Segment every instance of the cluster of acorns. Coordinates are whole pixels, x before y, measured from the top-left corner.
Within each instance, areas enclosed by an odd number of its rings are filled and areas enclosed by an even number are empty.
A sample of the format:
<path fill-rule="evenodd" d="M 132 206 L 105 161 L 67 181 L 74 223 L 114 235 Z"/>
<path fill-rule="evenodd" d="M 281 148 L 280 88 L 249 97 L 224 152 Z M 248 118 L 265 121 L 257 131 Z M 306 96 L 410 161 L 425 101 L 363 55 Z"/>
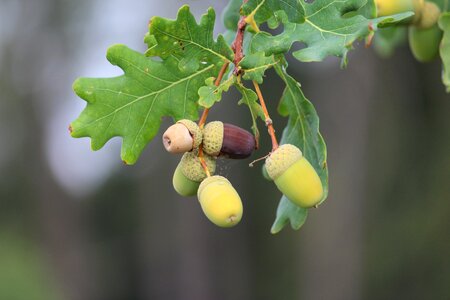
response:
<path fill-rule="evenodd" d="M 184 119 L 169 127 L 163 135 L 163 143 L 167 151 L 171 153 L 184 153 L 174 173 L 173 180 L 173 186 L 177 193 L 183 196 L 197 196 L 204 213 L 210 221 L 221 227 L 231 227 L 237 224 L 241 220 L 243 212 L 243 205 L 239 195 L 231 184 L 224 176 L 214 175 L 216 168 L 216 158 L 221 157 L 235 159 L 241 159 L 249 157 L 255 149 L 255 138 L 251 133 L 237 126 L 216 121 L 208 123 L 201 129 L 194 121 Z M 313 167 L 302 155 L 301 151 L 293 145 L 286 144 L 279 147 L 266 158 L 265 169 L 270 179 L 274 181 L 280 191 L 296 204 L 302 207 L 309 208 L 315 206 L 321 201 L 323 194 L 323 188 L 319 177 Z"/>
<path fill-rule="evenodd" d="M 437 22 L 441 14 L 441 10 L 435 3 L 423 0 L 375 0 L 379 16 L 385 16 L 392 15 L 408 11 L 412 11 L 416 14 L 410 19 L 406 21 L 409 26 L 408 32 L 410 49 L 417 60 L 421 62 L 428 62 L 437 57 L 443 33 L 438 26 Z"/>

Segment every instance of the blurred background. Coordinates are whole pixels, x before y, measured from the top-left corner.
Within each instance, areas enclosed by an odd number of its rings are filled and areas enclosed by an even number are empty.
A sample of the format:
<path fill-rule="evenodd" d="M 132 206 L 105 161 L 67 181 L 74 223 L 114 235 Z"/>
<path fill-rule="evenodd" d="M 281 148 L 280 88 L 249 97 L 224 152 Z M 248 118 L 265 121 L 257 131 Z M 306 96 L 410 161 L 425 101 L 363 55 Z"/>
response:
<path fill-rule="evenodd" d="M 359 45 L 351 54 L 348 68 L 341 71 L 337 57 L 322 63 L 301 64 L 291 60 L 290 71 L 303 85 L 304 92 L 315 105 L 321 118 L 321 131 L 328 145 L 330 177 L 330 198 L 318 210 L 312 210 L 304 227 L 298 232 L 288 228 L 273 237 L 270 232 L 280 194 L 273 185 L 264 181 L 259 168 L 247 168 L 248 161 L 221 162 L 220 173 L 229 177 L 244 201 L 244 218 L 240 225 L 231 229 L 218 229 L 205 218 L 195 198 L 182 199 L 172 189 L 172 173 L 179 160 L 163 151 L 160 135 L 148 146 L 135 166 L 124 166 L 120 159 L 120 140 L 115 139 L 98 152 L 91 152 L 88 139 L 73 139 L 68 135 L 67 125 L 77 117 L 86 104 L 72 93 L 71 84 L 78 76 L 109 77 L 121 74 L 121 70 L 108 64 L 104 55 L 111 44 L 122 43 L 144 52 L 143 38 L 149 18 L 155 15 L 174 18 L 178 7 L 187 2 L 198 17 L 211 5 L 220 13 L 227 1 L 131 0 L 0 0 L 0 300 L 105 300 L 178 299 L 190 300 L 291 299 L 450 299 L 450 95 L 446 94 L 440 78 L 440 61 L 423 65 L 414 61 L 407 46 L 402 47 L 389 59 L 381 59 L 374 52 Z M 236 107 L 239 95 L 232 90 L 212 112 L 211 117 L 250 128 L 246 107 Z M 262 90 L 274 112 L 283 87 L 281 81 L 269 72 Z M 255 156 L 263 156 L 270 148 L 268 138 L 263 134 L 262 146 Z M 275 117 L 276 128 L 280 133 L 287 120 Z M 162 129 L 170 125 L 172 120 L 165 120 Z M 224 30 L 219 21 L 216 34 Z"/>

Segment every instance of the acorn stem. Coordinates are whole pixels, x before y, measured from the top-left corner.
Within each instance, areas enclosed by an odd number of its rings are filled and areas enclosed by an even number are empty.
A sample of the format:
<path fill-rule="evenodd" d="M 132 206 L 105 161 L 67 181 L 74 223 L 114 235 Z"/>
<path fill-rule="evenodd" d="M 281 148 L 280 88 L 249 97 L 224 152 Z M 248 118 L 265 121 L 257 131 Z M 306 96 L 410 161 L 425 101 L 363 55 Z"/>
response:
<path fill-rule="evenodd" d="M 272 151 L 274 151 L 279 147 L 275 133 L 275 132 L 272 119 L 271 119 L 268 111 L 263 97 L 258 83 L 256 81 L 252 81 L 259 99 L 265 118 L 266 125 L 268 128 L 268 132 L 271 138 L 272 146 Z"/>
<path fill-rule="evenodd" d="M 220 71 L 214 83 L 217 86 L 219 86 L 227 69 L 229 65 L 229 62 L 225 62 Z M 206 120 L 210 110 L 209 108 L 205 108 L 199 121 L 198 124 L 202 130 L 206 122 Z"/>
<path fill-rule="evenodd" d="M 203 168 L 208 178 L 209 177 L 211 176 L 211 175 L 208 168 L 203 155 L 203 149 L 202 144 L 199 148 L 198 157 Z"/>

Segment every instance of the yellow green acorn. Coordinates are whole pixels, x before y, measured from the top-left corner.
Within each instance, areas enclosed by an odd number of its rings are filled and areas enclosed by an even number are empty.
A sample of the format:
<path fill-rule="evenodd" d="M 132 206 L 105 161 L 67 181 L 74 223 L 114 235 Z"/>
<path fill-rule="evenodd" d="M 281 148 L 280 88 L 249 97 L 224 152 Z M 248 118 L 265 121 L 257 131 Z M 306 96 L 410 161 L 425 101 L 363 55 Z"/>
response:
<path fill-rule="evenodd" d="M 182 196 L 192 196 L 196 195 L 198 189 L 200 184 L 207 176 L 199 160 L 197 151 L 192 151 L 184 154 L 174 173 L 172 182 L 175 190 Z M 204 159 L 210 173 L 210 174 L 214 174 L 216 167 L 216 162 L 214 158 L 204 153 Z"/>
<path fill-rule="evenodd" d="M 415 16 L 412 18 L 415 20 L 419 19 L 424 5 L 424 0 L 374 0 L 377 8 L 377 14 L 379 17 L 392 15 L 410 11 L 415 12 Z"/>
<path fill-rule="evenodd" d="M 203 132 L 203 150 L 207 153 L 213 156 L 223 156 L 234 159 L 241 159 L 249 157 L 254 150 L 256 145 L 254 136 L 249 132 L 237 126 L 218 121 L 214 121 L 205 125 Z"/>
<path fill-rule="evenodd" d="M 439 49 L 442 38 L 443 33 L 440 29 L 436 23 L 433 27 L 425 29 L 421 29 L 417 27 L 410 26 L 408 33 L 409 45 L 412 52 L 414 56 L 418 61 L 423 62 L 427 62 L 431 61 L 437 57 L 439 53 Z"/>
<path fill-rule="evenodd" d="M 207 177 L 200 185 L 197 193 L 200 204 L 205 215 L 211 222 L 221 227 L 232 227 L 239 223 L 242 217 L 243 211 L 243 207 L 241 199 L 239 195 L 228 180 L 224 177 L 216 175 L 216 176 Z"/>
<path fill-rule="evenodd" d="M 202 142 L 202 132 L 198 125 L 194 122 L 187 119 L 183 119 L 168 128 L 163 135 L 163 142 L 164 146 L 169 153 L 183 153 L 191 151 L 198 148 L 198 147 Z"/>
<path fill-rule="evenodd" d="M 323 196 L 323 189 L 321 181 L 317 173 L 307 159 L 303 156 L 301 151 L 296 146 L 289 144 L 284 144 L 275 150 L 266 160 L 265 166 L 269 177 L 273 179 L 279 190 L 291 201 L 301 207 L 308 208 L 313 207 L 321 201 Z"/>

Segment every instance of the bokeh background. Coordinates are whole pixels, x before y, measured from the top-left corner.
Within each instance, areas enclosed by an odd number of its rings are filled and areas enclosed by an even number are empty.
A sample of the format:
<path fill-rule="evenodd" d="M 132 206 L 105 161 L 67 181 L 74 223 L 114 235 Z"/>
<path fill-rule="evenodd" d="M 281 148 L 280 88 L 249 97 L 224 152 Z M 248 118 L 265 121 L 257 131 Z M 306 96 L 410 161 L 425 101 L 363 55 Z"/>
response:
<path fill-rule="evenodd" d="M 1 0 L 0 5 L 0 300 L 101 300 L 182 299 L 186 300 L 395 299 L 450 299 L 450 95 L 445 93 L 440 79 L 441 67 L 439 61 L 425 65 L 415 62 L 406 45 L 387 60 L 360 45 L 351 53 L 348 69 L 340 70 L 338 58 L 331 58 L 322 63 L 301 64 L 291 60 L 290 70 L 302 83 L 307 97 L 313 101 L 321 118 L 321 130 L 328 144 L 330 177 L 330 197 L 318 210 L 312 210 L 304 227 L 299 232 L 287 228 L 274 237 L 269 232 L 280 195 L 274 186 L 263 180 L 259 168 L 247 168 L 248 161 L 222 162 L 219 173 L 228 176 L 244 200 L 245 211 L 242 223 L 233 229 L 217 229 L 203 215 L 195 198 L 183 199 L 172 190 L 171 175 L 179 159 L 164 152 L 159 136 L 149 145 L 136 165 L 124 166 L 119 158 L 120 140 L 115 139 L 98 152 L 91 152 L 88 139 L 71 139 L 66 128 L 86 104 L 71 91 L 71 83 L 79 76 L 108 77 L 122 73 L 105 60 L 106 47 L 122 42 L 144 52 L 143 36 L 151 16 L 175 17 L 177 8 L 187 2 L 198 17 L 211 5 L 220 13 L 227 1 L 129 0 Z M 246 108 L 235 106 L 239 96 L 232 90 L 212 112 L 211 119 L 219 119 L 249 128 Z M 269 71 L 263 90 L 274 112 L 283 87 L 282 82 Z M 263 156 L 270 147 L 265 135 L 257 155 Z M 275 117 L 276 128 L 280 132 L 286 120 Z M 219 21 L 216 33 L 224 30 Z M 163 128 L 172 122 L 166 119 Z"/>

